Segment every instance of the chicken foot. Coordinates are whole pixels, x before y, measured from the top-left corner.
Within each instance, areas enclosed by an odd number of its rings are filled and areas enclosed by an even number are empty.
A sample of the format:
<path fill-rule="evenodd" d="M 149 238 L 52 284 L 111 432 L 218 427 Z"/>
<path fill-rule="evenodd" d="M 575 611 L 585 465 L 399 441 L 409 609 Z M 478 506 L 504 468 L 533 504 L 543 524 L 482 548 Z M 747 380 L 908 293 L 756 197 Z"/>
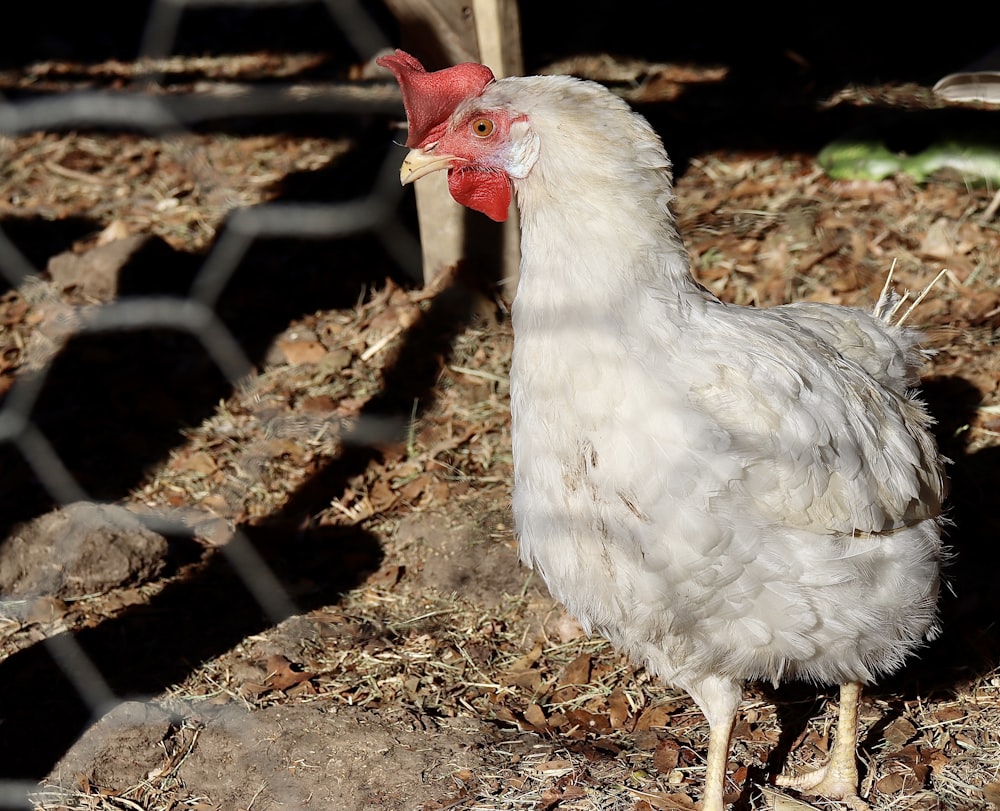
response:
<path fill-rule="evenodd" d="M 859 779 L 856 758 L 858 711 L 861 687 L 856 681 L 840 685 L 840 701 L 838 722 L 831 756 L 828 762 L 819 768 L 797 775 L 778 775 L 775 780 L 776 785 L 795 789 L 809 795 L 814 795 L 842 801 L 855 811 L 867 811 L 871 808 L 858 794 Z"/>

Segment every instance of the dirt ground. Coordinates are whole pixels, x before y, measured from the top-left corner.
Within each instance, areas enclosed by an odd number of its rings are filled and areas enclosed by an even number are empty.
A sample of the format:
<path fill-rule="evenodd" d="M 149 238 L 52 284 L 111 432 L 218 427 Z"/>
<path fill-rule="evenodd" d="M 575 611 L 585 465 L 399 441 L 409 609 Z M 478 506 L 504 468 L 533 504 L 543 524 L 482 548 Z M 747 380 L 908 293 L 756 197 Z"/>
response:
<path fill-rule="evenodd" d="M 36 809 L 96 809 L 691 809 L 701 799 L 708 726 L 687 696 L 664 689 L 598 639 L 588 639 L 518 560 L 508 504 L 511 476 L 507 368 L 513 339 L 503 300 L 474 267 L 459 269 L 424 288 L 401 268 L 399 256 L 415 247 L 411 198 L 391 202 L 398 230 L 307 240 L 278 235 L 252 239 L 219 289 L 212 308 L 250 366 L 219 365 L 209 325 L 180 319 L 178 305 L 196 295 L 237 211 L 269 204 L 338 202 L 366 194 L 390 154 L 391 121 L 375 116 L 328 123 L 243 121 L 164 136 L 92 129 L 0 136 L 0 228 L 38 272 L 7 288 L 0 299 L 0 426 L 12 440 L 0 445 L 0 478 L 5 496 L 0 533 L 0 804 L 14 805 L 27 786 Z M 728 65 L 655 62 L 581 51 L 540 67 L 604 80 L 651 118 L 676 159 L 678 221 L 699 280 L 726 300 L 758 307 L 805 299 L 869 306 L 893 263 L 898 287 L 918 292 L 943 268 L 948 271 L 911 316 L 934 350 L 923 385 L 952 476 L 949 586 L 942 599 L 946 633 L 896 676 L 868 690 L 861 710 L 863 790 L 876 810 L 1000 808 L 1000 649 L 996 491 L 1000 476 L 1000 228 L 995 185 L 947 171 L 923 182 L 901 173 L 879 180 L 832 180 L 815 161 L 819 147 L 856 126 L 927 141 L 1000 112 L 941 110 L 924 83 L 899 81 L 804 89 L 794 98 L 758 95 L 754 133 L 724 140 L 751 105 Z M 738 808 L 808 808 L 801 799 L 767 788 L 767 775 L 825 757 L 836 696 L 833 688 L 749 686 L 736 730 L 727 788 Z M 256 53 L 239 57 L 175 58 L 157 66 L 169 93 L 185 93 L 202 83 L 310 76 L 323 58 Z M 127 85 L 151 66 L 121 62 L 47 61 L 0 71 L 0 90 L 12 95 Z M 154 301 L 154 309 L 113 310 L 114 303 Z M 99 326 L 109 312 L 133 313 L 134 319 Z M 12 433 L 10 420 L 23 416 L 34 431 Z"/>

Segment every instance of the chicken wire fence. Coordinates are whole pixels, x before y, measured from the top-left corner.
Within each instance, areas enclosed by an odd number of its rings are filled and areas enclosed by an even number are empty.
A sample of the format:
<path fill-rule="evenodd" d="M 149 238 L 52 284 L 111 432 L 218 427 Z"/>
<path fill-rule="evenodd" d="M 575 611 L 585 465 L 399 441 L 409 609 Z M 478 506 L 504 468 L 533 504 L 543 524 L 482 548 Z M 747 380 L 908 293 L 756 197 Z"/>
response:
<path fill-rule="evenodd" d="M 362 234 L 375 235 L 391 259 L 409 276 L 419 278 L 420 264 L 417 240 L 398 218 L 400 153 L 389 148 L 380 170 L 372 173 L 366 193 L 338 203 L 269 202 L 232 210 L 201 262 L 186 295 L 136 295 L 78 309 L 42 368 L 21 370 L 0 406 L 0 442 L 16 452 L 55 505 L 103 501 L 80 482 L 36 419 L 36 407 L 49 381 L 60 349 L 76 338 L 156 329 L 185 333 L 197 341 L 233 389 L 241 385 L 254 365 L 218 311 L 219 297 L 256 241 L 265 239 L 324 240 Z M 239 117 L 278 121 L 292 113 L 402 116 L 396 85 L 389 79 L 383 84 L 364 86 L 363 93 L 349 83 L 309 87 L 243 86 L 239 92 L 173 94 L 144 91 L 81 90 L 12 100 L 0 98 L 0 137 L 91 128 L 111 132 L 121 129 L 157 137 L 188 131 L 209 121 Z M 92 724 L 126 699 L 147 700 L 141 696 L 121 695 L 71 632 L 61 632 L 37 640 L 85 705 Z M 303 5 L 311 0 L 154 0 L 151 4 L 139 55 L 149 87 L 156 88 L 162 59 L 172 56 L 185 15 L 197 7 L 232 6 L 241 8 Z M 220 550 L 272 624 L 296 614 L 296 601 L 244 533 L 238 528 Z M 391 45 L 377 23 L 357 0 L 325 0 L 325 10 L 362 62 Z M 22 289 L 42 274 L 4 223 L 0 221 L 0 273 L 11 289 Z M 400 440 L 409 418 L 360 416 L 339 434 L 341 447 Z M 34 777 L 17 775 L 0 781 L 0 807 L 26 808 L 59 801 L 59 796 L 40 792 Z M 190 535 L 189 522 L 168 509 L 144 513 L 140 518 L 151 530 L 169 535 Z M 25 737 L 16 744 L 29 749 L 47 733 L 37 729 L 38 738 Z M 23 601 L 4 602 L 5 613 L 16 615 Z M 240 736 L 239 724 L 233 720 L 231 733 Z"/>

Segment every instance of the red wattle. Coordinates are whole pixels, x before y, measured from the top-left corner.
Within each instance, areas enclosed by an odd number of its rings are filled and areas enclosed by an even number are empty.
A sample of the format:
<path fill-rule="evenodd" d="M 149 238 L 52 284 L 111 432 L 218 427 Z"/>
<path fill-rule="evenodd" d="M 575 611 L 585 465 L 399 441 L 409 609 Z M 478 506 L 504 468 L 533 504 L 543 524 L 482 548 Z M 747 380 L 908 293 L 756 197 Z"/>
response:
<path fill-rule="evenodd" d="M 453 198 L 459 203 L 482 213 L 499 223 L 507 220 L 511 198 L 511 187 L 509 178 L 501 171 L 486 171 L 463 168 L 449 170 L 448 181 L 449 189 Z"/>

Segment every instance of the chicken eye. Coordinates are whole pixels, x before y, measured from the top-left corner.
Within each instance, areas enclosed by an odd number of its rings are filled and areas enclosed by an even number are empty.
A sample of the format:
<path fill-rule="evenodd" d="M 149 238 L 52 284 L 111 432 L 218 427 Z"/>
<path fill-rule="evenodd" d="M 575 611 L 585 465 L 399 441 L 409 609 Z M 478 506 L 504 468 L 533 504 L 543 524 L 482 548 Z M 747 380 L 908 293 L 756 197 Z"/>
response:
<path fill-rule="evenodd" d="M 492 134 L 495 128 L 495 125 L 493 121 L 487 118 L 477 118 L 472 124 L 472 130 L 474 134 L 480 137 L 487 137 Z"/>

